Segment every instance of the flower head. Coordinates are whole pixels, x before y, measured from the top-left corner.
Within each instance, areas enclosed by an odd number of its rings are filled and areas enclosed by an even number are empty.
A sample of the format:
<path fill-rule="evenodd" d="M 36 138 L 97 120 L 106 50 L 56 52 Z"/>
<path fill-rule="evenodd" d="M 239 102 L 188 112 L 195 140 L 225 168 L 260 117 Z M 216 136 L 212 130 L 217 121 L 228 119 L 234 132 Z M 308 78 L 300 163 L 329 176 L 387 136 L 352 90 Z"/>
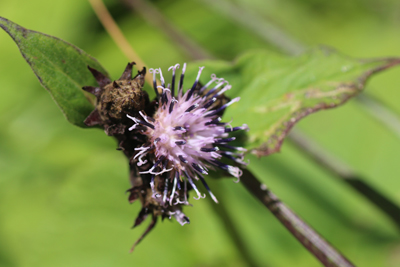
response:
<path fill-rule="evenodd" d="M 133 62 L 128 64 L 120 79 L 112 81 L 105 75 L 89 67 L 100 87 L 84 86 L 84 90 L 96 96 L 96 107 L 84 122 L 88 126 L 101 126 L 109 136 L 113 136 L 119 141 L 119 147 L 130 160 L 130 179 L 132 186 L 128 191 L 130 204 L 139 199 L 142 207 L 134 223 L 134 227 L 139 225 L 151 214 L 152 221 L 146 230 L 133 246 L 132 250 L 156 224 L 158 217 L 169 218 L 173 217 L 182 225 L 189 223 L 189 219 L 182 211 L 183 205 L 190 205 L 188 199 L 189 191 L 193 189 L 197 195 L 196 199 L 204 198 L 206 194 L 201 194 L 195 183 L 199 179 L 215 202 L 218 202 L 203 177 L 213 168 L 219 168 L 227 172 L 239 180 L 242 172 L 237 165 L 245 165 L 243 158 L 244 148 L 231 146 L 230 142 L 236 137 L 229 137 L 229 133 L 240 130 L 248 130 L 247 125 L 232 128 L 229 123 L 221 122 L 221 117 L 227 107 L 240 100 L 239 98 L 229 99 L 223 93 L 231 88 L 227 81 L 212 74 L 210 81 L 202 87 L 199 81 L 203 67 L 201 67 L 194 84 L 183 93 L 183 86 L 186 64 L 183 65 L 178 85 L 176 86 L 176 74 L 179 64 L 169 68 L 172 72 L 171 84 L 166 85 L 161 69 L 149 69 L 153 76 L 153 86 L 156 93 L 156 99 L 150 103 L 147 93 L 142 89 L 147 68 L 141 69 L 136 76 L 132 77 Z M 156 74 L 160 76 L 161 86 L 157 86 Z M 225 163 L 223 157 L 227 159 L 229 163 Z"/>
<path fill-rule="evenodd" d="M 139 117 L 127 116 L 133 121 L 133 125 L 129 128 L 130 132 L 135 130 L 148 137 L 148 142 L 140 147 L 136 148 L 138 152 L 133 158 L 138 160 L 138 167 L 148 162 L 147 155 L 153 155 L 153 161 L 151 167 L 139 174 L 152 174 L 152 184 L 155 177 L 162 175 L 171 182 L 171 192 L 168 183 L 165 184 L 165 190 L 161 201 L 170 205 L 178 203 L 189 204 L 186 198 L 187 192 L 183 194 L 186 199 L 179 199 L 174 203 L 172 202 L 176 193 L 176 188 L 180 182 L 189 183 L 190 187 L 197 193 L 197 199 L 206 197 L 196 187 L 194 180 L 200 180 L 214 201 L 218 202 L 216 198 L 211 191 L 204 178 L 212 168 L 219 168 L 227 172 L 239 180 L 242 173 L 239 167 L 223 163 L 220 159 L 225 157 L 239 164 L 244 164 L 243 159 L 244 148 L 230 146 L 229 142 L 233 141 L 236 137 L 229 137 L 229 132 L 247 129 L 247 125 L 232 127 L 227 123 L 223 123 L 220 116 L 226 108 L 241 99 L 238 97 L 222 104 L 219 100 L 223 93 L 231 88 L 227 81 L 218 78 L 212 74 L 211 79 L 205 86 L 199 86 L 199 80 L 203 67 L 200 67 L 196 80 L 190 89 L 185 92 L 182 91 L 186 65 L 184 64 L 176 96 L 175 93 L 175 78 L 179 63 L 168 70 L 172 70 L 172 83 L 166 87 L 161 69 L 149 69 L 153 74 L 154 86 L 157 96 L 157 108 L 152 118 L 141 111 Z M 156 86 L 156 77 L 159 73 L 162 86 Z"/>

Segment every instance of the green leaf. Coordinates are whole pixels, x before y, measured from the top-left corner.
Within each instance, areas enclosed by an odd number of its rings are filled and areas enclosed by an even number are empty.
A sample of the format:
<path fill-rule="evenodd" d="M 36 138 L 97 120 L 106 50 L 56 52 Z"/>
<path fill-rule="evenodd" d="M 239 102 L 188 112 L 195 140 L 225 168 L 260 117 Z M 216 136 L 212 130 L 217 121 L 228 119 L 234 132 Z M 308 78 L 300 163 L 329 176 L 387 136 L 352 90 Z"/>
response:
<path fill-rule="evenodd" d="M 4 29 L 12 38 L 19 48 L 22 55 L 34 72 L 42 85 L 51 95 L 62 111 L 69 122 L 80 127 L 85 127 L 83 122 L 93 109 L 93 105 L 90 103 L 91 98 L 85 94 L 81 88 L 84 86 L 97 86 L 95 79 L 87 68 L 88 65 L 98 70 L 107 75 L 107 73 L 97 60 L 78 48 L 58 38 L 34 31 L 28 30 L 4 18 L 0 17 L 0 27 Z"/>
<path fill-rule="evenodd" d="M 365 60 L 353 59 L 326 48 L 318 48 L 297 57 L 287 57 L 264 51 L 258 51 L 245 54 L 232 63 L 220 61 L 206 61 L 199 63 L 205 66 L 204 73 L 209 74 L 213 73 L 228 80 L 233 88 L 226 94 L 230 97 L 240 96 L 241 100 L 227 109 L 224 115 L 225 121 L 233 120 L 232 125 L 248 124 L 250 130 L 243 145 L 253 153 L 259 156 L 265 156 L 279 151 L 281 144 L 291 128 L 303 117 L 320 110 L 332 108 L 342 104 L 362 91 L 368 78 L 372 75 L 393 66 L 400 64 L 400 58 L 392 58 Z"/>

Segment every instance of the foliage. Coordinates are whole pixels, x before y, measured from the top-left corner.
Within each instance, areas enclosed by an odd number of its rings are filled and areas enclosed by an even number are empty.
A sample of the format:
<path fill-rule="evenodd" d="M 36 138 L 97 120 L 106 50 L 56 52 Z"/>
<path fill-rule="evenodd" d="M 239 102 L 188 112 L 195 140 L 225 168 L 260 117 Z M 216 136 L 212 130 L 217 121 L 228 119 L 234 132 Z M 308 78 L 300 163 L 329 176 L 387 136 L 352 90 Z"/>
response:
<path fill-rule="evenodd" d="M 225 118 L 233 118 L 236 124 L 248 123 L 250 130 L 244 147 L 251 149 L 253 153 L 259 156 L 266 156 L 279 151 L 281 145 L 289 130 L 302 118 L 314 112 L 335 107 L 342 104 L 352 97 L 361 92 L 365 85 L 366 80 L 372 75 L 400 63 L 400 59 L 395 58 L 370 60 L 352 59 L 325 47 L 320 47 L 296 57 L 289 57 L 261 51 L 247 53 L 239 58 L 233 63 L 209 61 L 197 63 L 206 66 L 205 73 L 216 73 L 230 82 L 234 88 L 229 93 L 231 98 L 241 96 L 241 102 L 226 110 Z"/>
<path fill-rule="evenodd" d="M 104 73 L 107 73 L 96 60 L 80 49 L 55 37 L 26 29 L 4 18 L 0 17 L 0 27 L 4 29 L 13 39 L 18 46 L 22 55 L 35 73 L 43 87 L 47 89 L 66 117 L 72 124 L 83 127 L 85 126 L 83 122 L 93 108 L 93 107 L 85 96 L 84 92 L 81 88 L 85 85 L 97 86 L 96 82 L 86 66 L 90 66 Z"/>

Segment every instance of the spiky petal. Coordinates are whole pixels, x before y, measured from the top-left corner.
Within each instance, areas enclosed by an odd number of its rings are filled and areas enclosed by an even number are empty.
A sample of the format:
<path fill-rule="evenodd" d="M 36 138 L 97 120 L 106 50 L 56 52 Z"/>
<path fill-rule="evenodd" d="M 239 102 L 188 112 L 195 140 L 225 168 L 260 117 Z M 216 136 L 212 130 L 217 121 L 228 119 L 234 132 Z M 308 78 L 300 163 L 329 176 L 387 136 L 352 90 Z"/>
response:
<path fill-rule="evenodd" d="M 219 116 L 227 107 L 240 100 L 239 97 L 221 104 L 217 104 L 218 97 L 231 88 L 227 82 L 212 75 L 211 80 L 199 89 L 199 81 L 203 66 L 199 70 L 196 80 L 189 90 L 183 93 L 182 88 L 184 73 L 187 64 L 184 64 L 178 88 L 178 94 L 174 97 L 175 72 L 179 65 L 172 66 L 173 73 L 172 84 L 172 90 L 165 87 L 165 82 L 160 69 L 150 69 L 155 81 L 156 73 L 160 75 L 162 86 L 158 86 L 154 82 L 154 88 L 157 93 L 158 107 L 152 119 L 141 111 L 137 117 L 128 116 L 134 124 L 128 129 L 132 131 L 140 128 L 140 133 L 148 136 L 149 142 L 136 150 L 140 151 L 135 155 L 139 160 L 138 165 L 144 165 L 143 157 L 154 158 L 152 165 L 146 170 L 139 173 L 144 174 L 150 174 L 154 176 L 164 176 L 165 182 L 164 197 L 160 196 L 163 203 L 170 201 L 173 194 L 168 198 L 168 186 L 173 184 L 172 190 L 176 190 L 177 181 L 183 181 L 186 188 L 188 182 L 197 195 L 196 199 L 205 197 L 199 192 L 193 180 L 200 180 L 214 201 L 218 201 L 212 193 L 203 176 L 208 174 L 209 168 L 216 167 L 228 172 L 239 180 L 242 173 L 239 167 L 226 164 L 220 161 L 223 156 L 240 164 L 245 164 L 243 158 L 244 148 L 229 146 L 228 143 L 236 139 L 233 137 L 229 137 L 229 133 L 238 130 L 248 130 L 247 125 L 231 128 L 228 123 L 223 123 Z M 175 204 L 180 203 L 188 204 L 187 199 L 178 199 Z M 207 90 L 214 82 L 215 86 Z M 185 188 L 183 196 L 187 195 Z"/>

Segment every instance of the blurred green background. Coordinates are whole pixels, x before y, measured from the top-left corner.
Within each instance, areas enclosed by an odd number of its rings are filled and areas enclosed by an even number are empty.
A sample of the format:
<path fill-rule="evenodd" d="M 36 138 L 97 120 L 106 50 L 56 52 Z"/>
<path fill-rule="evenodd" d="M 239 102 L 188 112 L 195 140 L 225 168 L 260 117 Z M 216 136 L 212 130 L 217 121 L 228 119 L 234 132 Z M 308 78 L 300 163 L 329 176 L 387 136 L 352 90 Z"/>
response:
<path fill-rule="evenodd" d="M 0 166 L 0 266 L 249 266 L 226 230 L 210 200 L 192 201 L 193 207 L 184 208 L 192 223 L 183 227 L 173 220 L 161 222 L 131 255 L 129 248 L 144 230 L 148 222 L 133 230 L 129 229 L 140 208 L 139 202 L 129 206 L 124 191 L 129 188 L 126 158 L 116 149 L 116 143 L 99 130 L 78 128 L 69 124 L 20 55 L 16 46 L 5 32 L 0 32 Z M 217 6 L 208 1 L 149 1 L 171 24 L 215 58 L 229 60 L 250 49 L 269 49 L 282 54 L 286 51 L 253 30 L 261 25 L 261 31 L 272 32 L 266 25 L 271 25 L 305 47 L 325 44 L 353 57 L 383 57 L 400 55 L 400 2 L 396 0 L 355 0 L 351 1 L 295 0 L 254 0 L 218 1 L 225 6 Z M 294 210 L 358 266 L 400 266 L 400 242 L 398 229 L 386 216 L 353 190 L 307 158 L 287 141 L 279 153 L 263 159 L 252 158 L 249 168 Z M 366 181 L 400 205 L 399 153 L 400 138 L 369 115 L 357 101 L 351 101 L 343 107 L 311 115 L 297 126 L 330 152 L 340 158 L 365 177 Z M 1 0 L 0 15 L 25 27 L 58 37 L 76 45 L 98 59 L 114 78 L 118 78 L 128 61 L 104 30 L 87 1 Z M 210 182 L 221 204 L 228 212 L 229 218 L 237 228 L 254 262 L 260 266 L 321 266 L 318 262 L 296 241 L 276 219 L 241 186 L 227 179 Z M 176 63 L 192 61 L 192 57 L 183 51 L 170 34 L 153 25 L 151 20 L 144 18 L 142 12 L 129 10 L 123 2 L 109 0 L 106 4 L 129 41 L 148 66 L 166 68 Z M 399 114 L 400 110 L 400 68 L 395 68 L 373 78 L 367 86 L 368 92 Z M 235 20 L 230 5 L 241 11 L 241 18 L 248 16 L 255 19 Z"/>

